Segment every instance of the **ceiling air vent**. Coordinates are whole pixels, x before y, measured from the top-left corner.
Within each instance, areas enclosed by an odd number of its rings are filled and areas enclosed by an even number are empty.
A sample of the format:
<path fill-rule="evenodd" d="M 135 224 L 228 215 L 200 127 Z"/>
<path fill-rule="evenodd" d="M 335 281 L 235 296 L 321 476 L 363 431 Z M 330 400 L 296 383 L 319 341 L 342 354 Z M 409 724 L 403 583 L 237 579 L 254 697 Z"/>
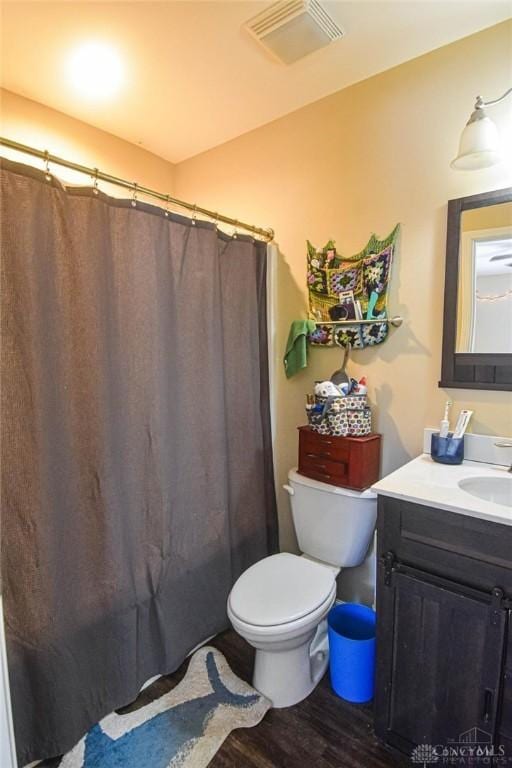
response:
<path fill-rule="evenodd" d="M 290 64 L 342 37 L 343 31 L 328 13 L 318 0 L 279 0 L 264 11 L 252 18 L 244 25 L 251 35 L 275 57 L 285 64 Z"/>

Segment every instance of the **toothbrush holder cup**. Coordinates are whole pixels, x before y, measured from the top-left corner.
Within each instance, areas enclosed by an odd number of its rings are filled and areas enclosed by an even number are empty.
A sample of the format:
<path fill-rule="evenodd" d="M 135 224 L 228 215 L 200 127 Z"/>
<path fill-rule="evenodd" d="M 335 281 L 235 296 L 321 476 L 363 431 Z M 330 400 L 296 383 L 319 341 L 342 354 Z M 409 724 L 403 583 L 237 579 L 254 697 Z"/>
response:
<path fill-rule="evenodd" d="M 441 437 L 439 433 L 433 433 L 431 437 L 431 457 L 435 462 L 452 465 L 459 465 L 463 462 L 464 456 L 464 436 L 457 438 L 453 438 L 453 433 L 449 433 L 447 437 Z"/>

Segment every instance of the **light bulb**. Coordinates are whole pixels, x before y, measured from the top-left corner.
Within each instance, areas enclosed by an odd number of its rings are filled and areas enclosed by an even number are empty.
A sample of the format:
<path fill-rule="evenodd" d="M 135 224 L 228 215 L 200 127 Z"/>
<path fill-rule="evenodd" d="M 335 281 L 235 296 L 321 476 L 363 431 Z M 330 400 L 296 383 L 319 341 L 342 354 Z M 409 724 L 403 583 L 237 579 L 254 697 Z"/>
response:
<path fill-rule="evenodd" d="M 121 88 L 124 78 L 124 69 L 120 58 L 116 50 L 107 44 L 96 41 L 89 41 L 82 44 L 72 51 L 68 63 L 68 69 L 69 81 L 74 90 L 82 96 L 91 101 L 101 101 L 111 97 Z"/>

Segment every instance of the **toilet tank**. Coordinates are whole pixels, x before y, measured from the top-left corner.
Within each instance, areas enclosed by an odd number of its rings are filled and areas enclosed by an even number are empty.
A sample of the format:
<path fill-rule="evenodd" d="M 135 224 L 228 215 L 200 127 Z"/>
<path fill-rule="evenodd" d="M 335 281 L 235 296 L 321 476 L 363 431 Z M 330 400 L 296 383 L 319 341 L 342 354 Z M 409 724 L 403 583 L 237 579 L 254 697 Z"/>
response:
<path fill-rule="evenodd" d="M 293 521 L 300 550 L 304 554 L 339 568 L 357 566 L 364 560 L 375 528 L 377 513 L 377 495 L 369 490 L 359 492 L 330 485 L 305 477 L 293 469 L 288 474 L 289 483 L 283 487 L 289 492 Z"/>

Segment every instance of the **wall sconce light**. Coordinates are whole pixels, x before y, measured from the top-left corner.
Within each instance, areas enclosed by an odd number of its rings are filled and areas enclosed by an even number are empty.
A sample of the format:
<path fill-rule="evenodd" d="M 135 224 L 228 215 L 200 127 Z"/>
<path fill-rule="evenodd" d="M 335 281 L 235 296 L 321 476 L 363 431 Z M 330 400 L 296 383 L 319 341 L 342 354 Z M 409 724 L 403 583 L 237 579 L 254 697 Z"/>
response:
<path fill-rule="evenodd" d="M 484 108 L 495 105 L 503 100 L 512 92 L 510 87 L 503 95 L 496 99 L 484 102 L 480 96 L 477 97 L 474 109 L 460 137 L 459 150 L 457 157 L 451 163 L 451 168 L 458 170 L 474 170 L 489 167 L 500 162 L 501 158 L 499 133 L 495 124 L 487 115 Z"/>

